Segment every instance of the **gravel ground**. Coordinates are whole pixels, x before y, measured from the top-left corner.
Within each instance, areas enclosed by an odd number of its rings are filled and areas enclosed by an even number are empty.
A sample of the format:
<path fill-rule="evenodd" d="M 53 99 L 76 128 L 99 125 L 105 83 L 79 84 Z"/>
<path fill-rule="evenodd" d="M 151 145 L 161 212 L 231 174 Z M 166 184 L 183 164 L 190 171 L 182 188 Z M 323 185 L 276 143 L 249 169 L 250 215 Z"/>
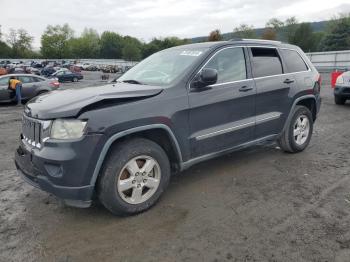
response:
<path fill-rule="evenodd" d="M 197 165 L 173 178 L 167 191 L 156 206 L 147 212 L 133 217 L 123 218 L 113 216 L 102 207 L 98 205 L 88 209 L 67 208 L 53 196 L 27 185 L 16 174 L 13 158 L 20 126 L 20 109 L 7 105 L 0 106 L 1 113 L 0 122 L 1 137 L 0 142 L 0 261 L 226 261 L 350 261 L 350 177 L 349 173 L 350 105 L 335 106 L 329 85 L 324 85 L 322 91 L 323 103 L 310 145 L 304 152 L 297 154 L 285 154 L 273 145 L 255 147 Z M 86 78 L 79 85 L 65 84 L 63 88 L 76 88 L 100 82 Z"/>

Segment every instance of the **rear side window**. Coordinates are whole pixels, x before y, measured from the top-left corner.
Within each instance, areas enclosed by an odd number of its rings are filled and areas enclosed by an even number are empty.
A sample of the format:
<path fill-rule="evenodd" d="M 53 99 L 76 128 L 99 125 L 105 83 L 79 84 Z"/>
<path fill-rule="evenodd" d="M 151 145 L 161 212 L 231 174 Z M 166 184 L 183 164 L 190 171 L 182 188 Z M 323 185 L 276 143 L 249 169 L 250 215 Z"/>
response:
<path fill-rule="evenodd" d="M 276 75 L 282 74 L 283 72 L 281 60 L 276 49 L 274 48 L 262 48 L 258 47 L 260 48 L 251 48 L 252 54 L 252 61 L 253 73 L 254 77 L 260 77 Z"/>
<path fill-rule="evenodd" d="M 286 49 L 282 49 L 279 51 L 281 51 L 285 64 L 287 68 L 288 73 L 299 72 L 306 71 L 309 69 L 308 68 L 304 61 L 299 54 L 299 53 L 293 50 Z"/>
<path fill-rule="evenodd" d="M 45 79 L 37 77 L 33 77 L 33 80 L 36 82 L 40 82 L 45 81 Z"/>
<path fill-rule="evenodd" d="M 20 76 L 18 77 L 21 82 L 24 83 L 30 83 L 34 82 L 32 77 L 28 76 Z"/>
<path fill-rule="evenodd" d="M 243 48 L 240 48 L 227 48 L 220 51 L 211 58 L 204 68 L 209 68 L 217 70 L 218 76 L 217 84 L 230 82 L 242 80 L 246 79 L 246 66 L 244 53 Z"/>

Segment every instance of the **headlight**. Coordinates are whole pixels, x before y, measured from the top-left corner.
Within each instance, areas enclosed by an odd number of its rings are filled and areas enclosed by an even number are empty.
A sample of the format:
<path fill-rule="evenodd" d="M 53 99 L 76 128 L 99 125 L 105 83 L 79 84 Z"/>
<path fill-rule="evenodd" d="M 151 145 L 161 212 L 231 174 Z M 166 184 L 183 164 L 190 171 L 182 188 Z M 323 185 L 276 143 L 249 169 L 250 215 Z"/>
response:
<path fill-rule="evenodd" d="M 338 76 L 336 80 L 336 84 L 344 84 L 344 79 L 341 75 L 339 76 Z"/>
<path fill-rule="evenodd" d="M 58 120 L 54 120 L 51 129 L 50 138 L 57 139 L 75 139 L 79 138 L 83 136 L 85 127 L 87 122 L 85 121 L 80 120 L 76 119 L 56 119 Z"/>

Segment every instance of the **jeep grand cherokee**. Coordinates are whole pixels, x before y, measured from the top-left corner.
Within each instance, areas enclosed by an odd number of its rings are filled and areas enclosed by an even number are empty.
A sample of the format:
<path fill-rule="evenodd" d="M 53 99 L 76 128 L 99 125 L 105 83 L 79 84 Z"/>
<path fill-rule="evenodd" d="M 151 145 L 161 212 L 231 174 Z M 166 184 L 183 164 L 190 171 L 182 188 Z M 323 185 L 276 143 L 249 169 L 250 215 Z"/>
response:
<path fill-rule="evenodd" d="M 181 171 L 199 162 L 245 147 L 263 142 L 276 140 L 284 151 L 293 153 L 303 151 L 309 143 L 320 106 L 320 75 L 299 47 L 274 41 L 250 40 L 229 41 L 193 44 L 170 48 L 154 54 L 133 67 L 115 82 L 101 87 L 91 87 L 74 90 L 59 90 L 37 97 L 26 105 L 23 117 L 23 128 L 15 158 L 19 174 L 29 183 L 61 198 L 69 205 L 87 207 L 96 196 L 105 207 L 115 214 L 135 214 L 153 206 L 168 185 L 171 174 Z"/>

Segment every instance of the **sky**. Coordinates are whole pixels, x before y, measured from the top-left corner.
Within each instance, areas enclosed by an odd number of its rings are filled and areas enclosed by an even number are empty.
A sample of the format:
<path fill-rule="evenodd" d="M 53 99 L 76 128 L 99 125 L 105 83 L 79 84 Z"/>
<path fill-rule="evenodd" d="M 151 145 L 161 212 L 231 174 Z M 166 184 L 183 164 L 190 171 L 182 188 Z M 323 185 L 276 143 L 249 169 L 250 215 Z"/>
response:
<path fill-rule="evenodd" d="M 123 35 L 130 35 L 147 42 L 156 37 L 177 36 L 181 38 L 188 38 L 208 35 L 211 30 L 220 29 L 222 33 L 230 32 L 242 23 L 252 25 L 257 28 L 263 27 L 270 18 L 275 17 L 283 20 L 294 15 L 300 21 L 316 21 L 327 20 L 339 13 L 350 13 L 350 0 L 296 0 L 292 1 L 276 0 L 145 0 L 56 0 L 0 0 L 0 23 L 2 32 L 6 34 L 10 28 L 18 29 L 22 28 L 28 31 L 34 38 L 33 47 L 40 48 L 40 37 L 48 24 L 54 25 L 68 23 L 74 30 L 76 35 L 80 34 L 84 28 L 94 28 L 100 33 L 106 30 L 118 32 Z"/>

